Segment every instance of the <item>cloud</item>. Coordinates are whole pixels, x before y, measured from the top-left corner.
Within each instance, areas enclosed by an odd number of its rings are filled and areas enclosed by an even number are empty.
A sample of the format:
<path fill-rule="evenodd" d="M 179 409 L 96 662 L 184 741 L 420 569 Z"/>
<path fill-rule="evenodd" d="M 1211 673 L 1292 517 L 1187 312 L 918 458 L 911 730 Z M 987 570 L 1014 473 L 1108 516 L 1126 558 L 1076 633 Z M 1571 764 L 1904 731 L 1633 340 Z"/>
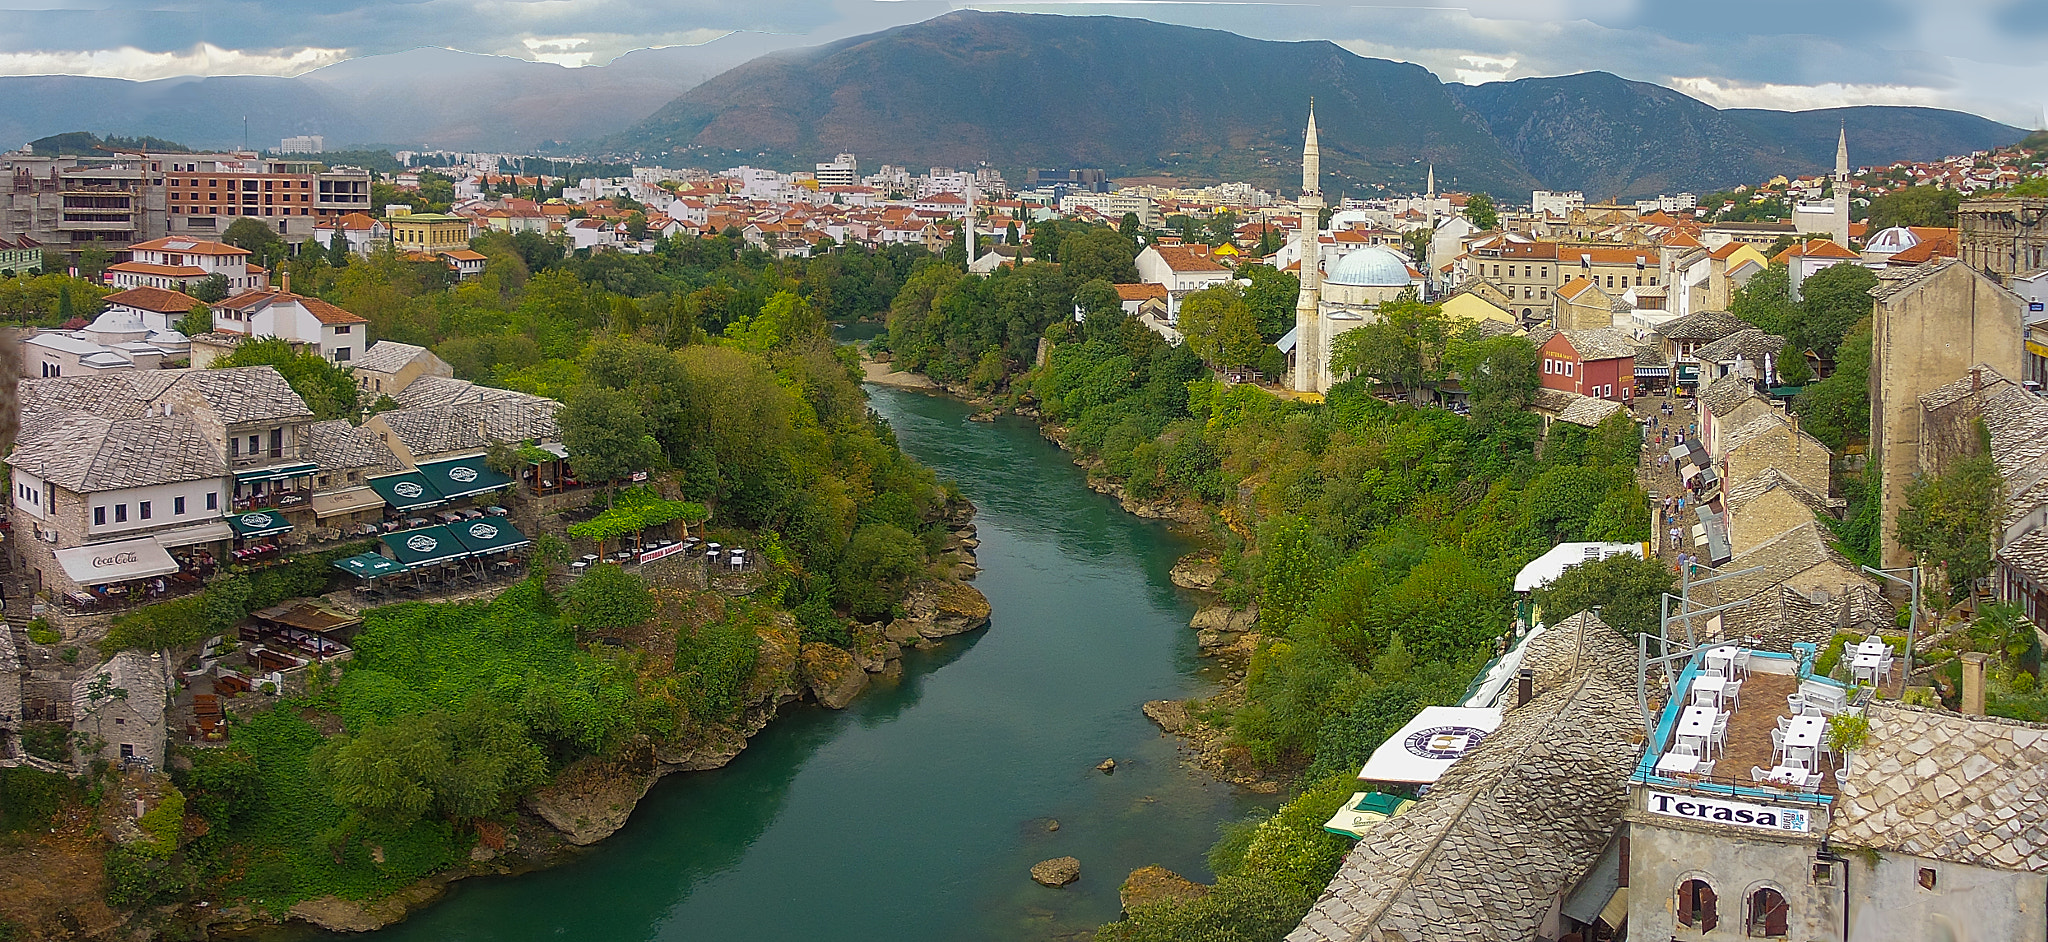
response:
<path fill-rule="evenodd" d="M 154 52 L 129 46 L 97 50 L 57 50 L 26 52 L 0 52 L 0 75 L 70 74 L 141 80 L 190 75 L 261 75 L 286 76 L 299 74 L 347 59 L 347 50 L 331 48 L 259 51 L 223 49 L 206 42 L 186 50 Z"/>
<path fill-rule="evenodd" d="M 1862 85 L 1835 83 L 1812 85 L 1795 85 L 1771 83 L 1745 83 L 1707 77 L 1672 77 L 1669 84 L 1677 90 L 1719 108 L 1760 108 L 1792 111 L 1875 104 L 1943 107 L 1949 104 L 1950 93 L 1941 89 L 1903 85 Z"/>

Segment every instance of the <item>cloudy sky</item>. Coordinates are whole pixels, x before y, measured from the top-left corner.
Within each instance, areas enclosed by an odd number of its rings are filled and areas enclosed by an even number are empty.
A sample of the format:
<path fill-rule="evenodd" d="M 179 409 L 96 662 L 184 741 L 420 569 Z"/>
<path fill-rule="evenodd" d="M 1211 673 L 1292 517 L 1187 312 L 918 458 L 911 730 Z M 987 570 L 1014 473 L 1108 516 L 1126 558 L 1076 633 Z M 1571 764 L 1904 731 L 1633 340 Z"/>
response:
<path fill-rule="evenodd" d="M 2043 0 L 1824 0 L 1482 0 L 1454 5 L 1415 0 L 1248 2 L 1244 0 L 1057 0 L 1033 2 L 947 2 L 940 0 L 53 0 L 0 0 L 0 74 L 72 73 L 140 79 L 196 74 L 297 74 L 344 59 L 430 45 L 580 66 L 597 66 L 637 47 L 714 42 L 733 30 L 753 34 L 751 44 L 808 45 L 920 20 L 958 8 L 1133 16 L 1278 40 L 1329 39 L 1363 55 L 1414 61 L 1451 81 L 1480 82 L 1599 69 L 1672 86 L 1716 105 L 1799 108 L 1872 103 L 1950 106 L 2030 128 L 2042 126 L 2048 101 L 2048 3 Z"/>

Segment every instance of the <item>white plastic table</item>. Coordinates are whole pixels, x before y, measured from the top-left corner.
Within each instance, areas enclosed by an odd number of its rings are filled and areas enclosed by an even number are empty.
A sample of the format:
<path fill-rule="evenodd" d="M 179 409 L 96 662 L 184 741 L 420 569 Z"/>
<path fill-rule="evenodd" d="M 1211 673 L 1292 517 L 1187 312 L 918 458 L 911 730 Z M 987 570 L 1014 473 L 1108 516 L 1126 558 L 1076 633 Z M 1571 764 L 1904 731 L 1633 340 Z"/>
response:
<path fill-rule="evenodd" d="M 1705 665 L 1708 669 L 1725 677 L 1732 675 L 1733 661 L 1739 649 L 1734 645 L 1721 645 L 1707 651 L 1704 659 Z"/>
<path fill-rule="evenodd" d="M 1874 683 L 1876 679 L 1876 673 L 1882 665 L 1886 653 L 1866 653 L 1859 649 L 1851 661 L 1851 673 L 1853 678 Z"/>
<path fill-rule="evenodd" d="M 1725 678 L 1709 674 L 1702 674 L 1695 677 L 1691 684 L 1691 695 L 1695 704 L 1701 704 L 1701 694 L 1709 694 L 1709 704 L 1713 706 L 1719 705 L 1727 683 Z"/>
<path fill-rule="evenodd" d="M 1678 722 L 1674 729 L 1674 743 L 1692 740 L 1700 747 L 1699 752 L 1703 755 L 1711 737 L 1713 725 L 1718 712 L 1711 706 L 1689 706 L 1682 711 Z"/>
<path fill-rule="evenodd" d="M 1809 763 L 1815 761 L 1814 753 L 1821 744 L 1826 722 L 1825 717 L 1815 716 L 1802 716 L 1792 720 L 1788 726 L 1784 740 L 1785 751 L 1788 762 L 1794 758 L 1795 751 L 1802 752 Z"/>
<path fill-rule="evenodd" d="M 1692 774 L 1698 766 L 1700 761 L 1698 756 L 1673 752 L 1669 752 L 1660 759 L 1655 768 L 1659 772 L 1677 774 Z"/>

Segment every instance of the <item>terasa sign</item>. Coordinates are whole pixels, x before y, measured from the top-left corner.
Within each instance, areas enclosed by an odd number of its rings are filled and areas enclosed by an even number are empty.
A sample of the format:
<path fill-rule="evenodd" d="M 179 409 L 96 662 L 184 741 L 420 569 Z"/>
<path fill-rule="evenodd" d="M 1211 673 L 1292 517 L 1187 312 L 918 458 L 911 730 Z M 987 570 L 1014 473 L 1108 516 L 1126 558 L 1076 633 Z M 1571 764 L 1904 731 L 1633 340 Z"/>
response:
<path fill-rule="evenodd" d="M 1648 793 L 1647 810 L 1651 813 L 1697 821 L 1778 831 L 1806 833 L 1810 826 L 1809 812 L 1804 810 L 1652 791 Z"/>

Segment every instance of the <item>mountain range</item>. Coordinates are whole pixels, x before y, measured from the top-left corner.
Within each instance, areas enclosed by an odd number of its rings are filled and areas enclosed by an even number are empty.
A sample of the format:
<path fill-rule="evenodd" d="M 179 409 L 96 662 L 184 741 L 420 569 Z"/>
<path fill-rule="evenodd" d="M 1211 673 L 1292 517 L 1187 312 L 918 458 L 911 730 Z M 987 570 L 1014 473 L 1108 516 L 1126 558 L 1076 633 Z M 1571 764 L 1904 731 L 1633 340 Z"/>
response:
<path fill-rule="evenodd" d="M 166 138 L 204 147 L 240 146 L 246 115 L 249 143 L 262 148 L 287 135 L 322 133 L 334 147 L 371 143 L 465 149 L 607 153 L 679 165 L 802 168 L 841 152 L 917 168 L 988 163 L 1013 174 L 1030 167 L 1102 167 L 1116 177 L 1196 182 L 1233 179 L 1290 190 L 1297 185 L 1302 127 L 1312 96 L 1321 132 L 1325 189 L 1339 196 L 1419 189 L 1431 164 L 1441 187 L 1518 194 L 1533 188 L 1581 190 L 1594 199 L 1715 188 L 1831 169 L 1837 132 L 1846 127 L 1856 165 L 1930 159 L 2013 143 L 2027 132 L 1976 116 L 1938 109 L 1876 106 L 1795 112 L 1716 108 L 1668 88 L 1599 72 L 1470 86 L 1446 82 L 1415 64 L 1358 56 L 1330 42 L 1277 42 L 1138 19 L 960 11 L 929 20 L 807 49 L 784 49 L 792 37 L 739 33 L 703 45 L 640 50 L 604 66 L 579 68 L 431 48 L 346 61 L 295 78 L 225 77 L 142 82 L 62 76 L 0 77 L 0 144 L 78 129 Z"/>

